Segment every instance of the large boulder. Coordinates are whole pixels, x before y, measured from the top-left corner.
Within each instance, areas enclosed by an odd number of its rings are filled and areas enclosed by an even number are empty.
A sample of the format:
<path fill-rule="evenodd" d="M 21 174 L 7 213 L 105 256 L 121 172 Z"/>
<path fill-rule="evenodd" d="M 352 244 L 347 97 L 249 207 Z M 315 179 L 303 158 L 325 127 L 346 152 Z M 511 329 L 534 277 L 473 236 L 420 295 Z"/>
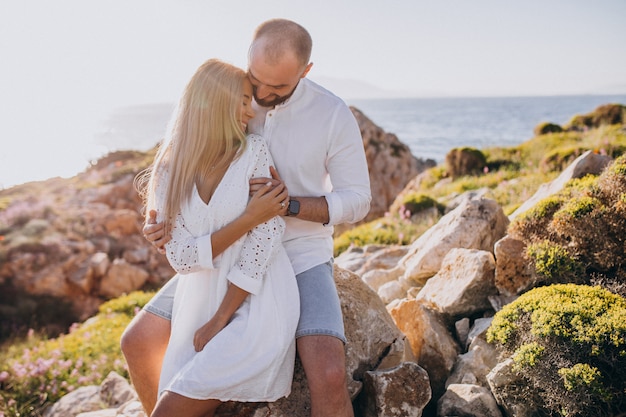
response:
<path fill-rule="evenodd" d="M 435 161 L 429 160 L 425 161 L 419 160 L 411 154 L 410 148 L 399 140 L 396 135 L 386 132 L 375 124 L 356 108 L 352 107 L 351 109 L 358 123 L 361 132 L 369 170 L 372 195 L 370 211 L 365 220 L 366 221 L 382 217 L 398 194 L 402 191 L 409 181 L 427 168 L 435 166 Z"/>
<path fill-rule="evenodd" d="M 401 280 L 407 288 L 413 286 L 422 285 L 440 270 L 444 258 L 451 249 L 456 248 L 475 249 L 493 252 L 494 244 L 505 235 L 509 221 L 500 206 L 493 200 L 482 198 L 478 199 L 466 199 L 455 209 L 447 214 L 435 225 L 417 239 L 411 246 L 408 252 L 399 263 L 404 270 Z"/>

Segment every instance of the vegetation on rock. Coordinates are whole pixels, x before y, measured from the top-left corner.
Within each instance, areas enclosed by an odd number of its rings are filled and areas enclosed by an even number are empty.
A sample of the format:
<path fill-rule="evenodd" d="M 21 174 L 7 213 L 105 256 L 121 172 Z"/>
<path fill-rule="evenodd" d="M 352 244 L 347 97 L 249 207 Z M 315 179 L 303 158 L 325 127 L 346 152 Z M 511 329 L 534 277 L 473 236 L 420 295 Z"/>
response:
<path fill-rule="evenodd" d="M 25 339 L 6 342 L 0 353 L 0 414 L 7 417 L 30 416 L 35 417 L 43 415 L 44 409 L 67 393 L 81 386 L 100 384 L 110 371 L 114 371 L 123 376 L 128 377 L 125 362 L 119 347 L 121 334 L 133 317 L 152 297 L 153 293 L 136 292 L 102 304 L 97 315 L 82 324 L 75 324 L 70 328 L 70 332 L 55 339 L 42 338 L 31 331 Z"/>
<path fill-rule="evenodd" d="M 598 411 L 594 415 L 610 415 L 616 404 L 625 404 L 626 358 L 625 335 L 626 257 L 626 158 L 626 131 L 621 124 L 624 120 L 624 105 L 598 108 L 597 113 L 576 118 L 561 130 L 553 127 L 543 129 L 536 137 L 516 147 L 482 149 L 481 167 L 457 178 L 442 165 L 421 173 L 415 186 L 402 199 L 392 213 L 344 233 L 335 239 L 335 255 L 352 245 L 381 244 L 410 244 L 435 223 L 444 212 L 443 207 L 466 191 L 484 190 L 486 197 L 496 200 L 508 214 L 534 194 L 540 185 L 557 177 L 560 170 L 584 151 L 591 150 L 617 158 L 601 175 L 572 181 L 564 191 L 545 200 L 516 219 L 508 231 L 526 243 L 528 258 L 542 287 L 531 290 L 497 314 L 488 337 L 514 357 L 516 369 L 528 384 L 510 395 L 521 395 L 554 415 L 583 415 L 580 410 Z M 26 338 L 6 341 L 0 350 L 0 415 L 15 417 L 22 415 L 38 416 L 46 405 L 79 386 L 98 383 L 112 370 L 127 375 L 119 347 L 119 337 L 136 312 L 153 294 L 137 292 L 102 304 L 96 316 L 56 339 L 46 339 L 30 332 Z M 132 153 L 133 166 L 123 165 L 121 153 L 100 161 L 92 169 L 105 170 L 113 166 L 102 184 L 87 171 L 69 192 L 55 192 L 56 180 L 16 187 L 0 194 L 0 262 L 17 253 L 32 253 L 32 267 L 42 256 L 72 258 L 67 248 L 76 242 L 63 236 L 95 237 L 109 255 L 120 250 L 123 238 L 110 238 L 105 230 L 91 230 L 83 217 L 68 218 L 61 207 L 86 189 L 88 181 L 95 181 L 102 186 L 113 186 L 118 176 L 133 175 L 146 166 L 153 157 Z M 97 216 L 85 209 L 84 216 Z M 575 285 L 571 283 L 595 284 L 599 286 Z M 0 314 L 8 311 L 0 304 Z"/>
<path fill-rule="evenodd" d="M 561 132 L 541 134 L 517 146 L 504 148 L 497 147 L 481 150 L 486 162 L 479 172 L 454 178 L 444 164 L 429 169 L 419 175 L 419 180 L 409 193 L 430 198 L 439 205 L 445 206 L 453 198 L 468 191 L 485 190 L 484 197 L 493 199 L 501 205 L 506 213 L 510 214 L 533 195 L 541 185 L 555 179 L 565 167 L 584 152 L 590 150 L 616 158 L 626 152 L 626 132 L 622 125 L 606 123 L 607 120 L 614 120 L 605 115 L 624 111 L 626 107 L 619 105 L 610 105 L 600 107 L 585 117 L 593 121 L 587 129 L 566 128 Z M 424 219 L 417 217 L 410 220 L 415 226 L 407 224 L 405 215 L 397 217 L 394 212 L 390 217 L 404 221 L 401 228 L 380 220 L 376 220 L 342 234 L 336 239 L 335 254 L 340 253 L 351 245 L 361 246 L 368 244 L 413 242 L 437 220 L 430 217 Z M 551 210 L 561 205 L 553 201 L 545 209 Z M 400 202 L 394 202 L 393 207 L 401 206 Z M 540 225 L 534 224 L 526 226 L 540 228 Z M 570 198 L 566 195 L 554 198 Z M 384 232 L 375 232 L 381 228 Z M 598 111 L 601 115 L 594 116 Z"/>
<path fill-rule="evenodd" d="M 514 368 L 525 383 L 526 389 L 509 395 L 522 395 L 525 401 L 536 401 L 529 408 L 546 411 L 546 415 L 587 416 L 612 416 L 626 400 L 626 299 L 603 288 L 571 284 L 556 284 L 545 287 L 538 287 L 524 294 L 497 313 L 487 333 L 487 340 L 502 347 L 505 353 L 514 357 Z"/>

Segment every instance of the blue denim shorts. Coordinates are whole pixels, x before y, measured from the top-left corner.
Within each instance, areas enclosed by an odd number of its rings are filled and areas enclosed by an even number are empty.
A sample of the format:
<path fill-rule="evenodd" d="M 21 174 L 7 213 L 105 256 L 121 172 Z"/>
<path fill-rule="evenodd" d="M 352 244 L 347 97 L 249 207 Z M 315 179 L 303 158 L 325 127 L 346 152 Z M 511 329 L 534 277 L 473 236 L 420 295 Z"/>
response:
<path fill-rule="evenodd" d="M 333 261 L 331 260 L 301 273 L 296 276 L 299 288 L 301 312 L 295 338 L 312 335 L 326 335 L 336 337 L 346 343 L 341 305 L 334 281 L 333 272 Z M 144 307 L 146 311 L 171 321 L 174 297 L 179 276 L 173 276 Z"/>

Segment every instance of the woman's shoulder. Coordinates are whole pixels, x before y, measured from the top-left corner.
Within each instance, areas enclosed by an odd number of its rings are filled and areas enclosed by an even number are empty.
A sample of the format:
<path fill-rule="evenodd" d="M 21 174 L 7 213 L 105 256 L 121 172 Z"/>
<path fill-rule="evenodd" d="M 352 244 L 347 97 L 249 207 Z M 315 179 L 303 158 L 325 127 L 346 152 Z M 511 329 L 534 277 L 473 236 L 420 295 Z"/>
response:
<path fill-rule="evenodd" d="M 248 145 L 250 145 L 256 147 L 266 147 L 267 145 L 266 140 L 261 136 L 257 134 L 248 134 L 246 138 Z"/>
<path fill-rule="evenodd" d="M 257 154 L 261 152 L 268 152 L 268 146 L 266 140 L 261 136 L 257 134 L 249 134 L 246 139 L 247 143 L 248 152 L 253 154 Z"/>

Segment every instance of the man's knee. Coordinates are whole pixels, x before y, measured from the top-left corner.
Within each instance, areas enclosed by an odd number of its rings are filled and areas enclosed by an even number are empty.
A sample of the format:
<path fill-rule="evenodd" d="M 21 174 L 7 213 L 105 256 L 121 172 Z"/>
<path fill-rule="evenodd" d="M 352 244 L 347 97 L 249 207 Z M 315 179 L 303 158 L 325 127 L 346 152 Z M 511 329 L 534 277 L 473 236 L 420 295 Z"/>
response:
<path fill-rule="evenodd" d="M 138 314 L 124 331 L 121 337 L 120 344 L 121 350 L 125 357 L 143 355 L 164 350 L 169 340 L 170 328 L 170 323 L 168 320 L 141 310 Z"/>
<path fill-rule="evenodd" d="M 333 358 L 331 357 L 322 362 L 319 369 L 320 373 L 320 380 L 316 383 L 322 384 L 330 390 L 342 389 L 346 384 L 346 369 L 344 363 L 343 358 Z"/>

